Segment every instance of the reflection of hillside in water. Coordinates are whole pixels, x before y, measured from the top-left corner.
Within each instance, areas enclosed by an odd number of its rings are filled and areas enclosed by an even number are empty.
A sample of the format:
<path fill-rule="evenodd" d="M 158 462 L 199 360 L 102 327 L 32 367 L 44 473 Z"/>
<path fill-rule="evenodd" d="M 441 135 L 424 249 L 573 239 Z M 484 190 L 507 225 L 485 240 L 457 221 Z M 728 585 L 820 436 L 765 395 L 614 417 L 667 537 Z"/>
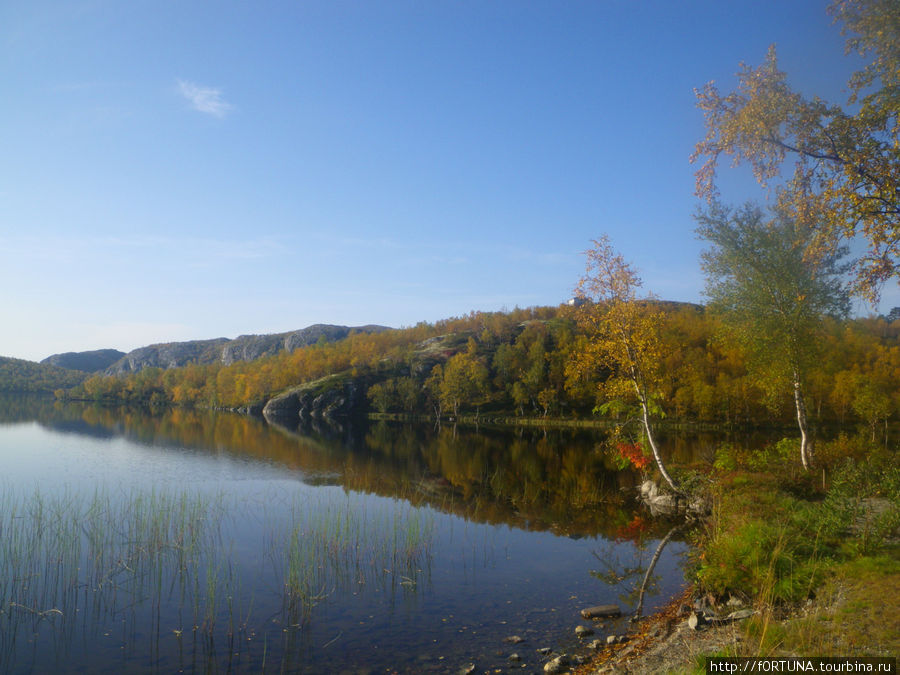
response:
<path fill-rule="evenodd" d="M 23 401 L 22 397 L 9 397 L 16 400 L 0 400 L 0 422 L 35 421 L 54 431 L 102 437 L 120 436 L 147 446 L 179 446 L 212 454 L 262 461 L 302 473 L 309 484 L 339 484 L 347 489 L 404 499 L 416 505 L 426 505 L 479 522 L 507 525 L 528 530 L 548 530 L 567 536 L 630 536 L 634 518 L 633 489 L 640 477 L 633 472 L 617 470 L 606 453 L 597 450 L 604 437 L 599 431 L 524 428 L 506 429 L 379 423 L 346 427 L 324 426 L 294 430 L 268 425 L 262 420 L 231 413 L 177 409 L 152 412 L 145 409 L 113 408 L 87 404 L 64 404 L 45 399 Z"/>

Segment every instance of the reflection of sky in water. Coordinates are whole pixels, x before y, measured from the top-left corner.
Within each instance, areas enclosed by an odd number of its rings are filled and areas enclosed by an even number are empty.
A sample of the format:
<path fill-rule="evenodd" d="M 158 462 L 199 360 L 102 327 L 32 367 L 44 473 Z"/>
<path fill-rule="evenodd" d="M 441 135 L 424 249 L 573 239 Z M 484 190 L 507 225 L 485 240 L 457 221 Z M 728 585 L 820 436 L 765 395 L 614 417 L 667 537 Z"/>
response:
<path fill-rule="evenodd" d="M 100 438 L 69 433 L 61 434 L 42 427 L 36 423 L 0 426 L 0 464 L 5 478 L 19 485 L 37 484 L 46 489 L 97 481 L 124 488 L 175 485 L 201 486 L 205 484 L 238 489 L 232 484 L 255 480 L 302 479 L 301 473 L 249 458 L 240 458 L 231 453 L 190 449 L 168 445 L 151 445 L 134 443 L 123 437 Z"/>
<path fill-rule="evenodd" d="M 505 665 L 506 636 L 518 633 L 528 641 L 520 651 L 531 669 L 540 668 L 534 650 L 546 646 L 570 649 L 579 610 L 590 605 L 614 603 L 630 609 L 622 597 L 641 580 L 634 577 L 620 587 L 610 587 L 589 573 L 601 567 L 600 559 L 646 565 L 657 542 L 651 540 L 641 552 L 630 542 L 615 543 L 600 537 L 569 538 L 541 532 L 471 522 L 428 508 L 414 509 L 401 500 L 303 483 L 303 473 L 261 459 L 243 458 L 233 452 L 181 448 L 170 444 L 135 443 L 121 436 L 105 437 L 53 432 L 33 422 L 0 426 L 0 487 L 26 491 L 37 485 L 43 494 L 99 486 L 114 496 L 149 489 L 223 494 L 226 508 L 223 531 L 231 567 L 242 576 L 240 595 L 247 604 L 258 635 L 269 635 L 268 658 L 278 660 L 283 627 L 272 619 L 279 611 L 278 565 L 271 553 L 271 545 L 283 546 L 298 518 L 320 523 L 328 512 L 359 513 L 370 533 L 390 538 L 395 517 L 415 515 L 431 534 L 428 556 L 417 558 L 417 569 L 375 569 L 352 572 L 357 580 L 322 588 L 323 597 L 306 628 L 288 646 L 300 654 L 295 666 L 299 672 L 328 672 L 357 667 L 396 668 L 404 672 L 455 672 L 463 662 L 475 660 L 482 667 Z M 665 551 L 657 569 L 659 595 L 647 599 L 644 611 L 651 611 L 681 586 L 682 575 L 677 566 L 686 545 L 674 541 Z M 156 664 L 175 664 L 164 646 Z M 134 664 L 142 664 L 142 645 L 133 647 Z"/>

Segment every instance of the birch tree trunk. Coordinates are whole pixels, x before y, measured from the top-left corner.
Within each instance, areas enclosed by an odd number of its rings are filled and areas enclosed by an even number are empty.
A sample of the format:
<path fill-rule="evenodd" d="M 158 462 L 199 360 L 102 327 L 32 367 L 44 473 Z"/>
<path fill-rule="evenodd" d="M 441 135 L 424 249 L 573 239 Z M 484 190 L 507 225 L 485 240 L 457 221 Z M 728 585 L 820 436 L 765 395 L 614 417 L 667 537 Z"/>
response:
<path fill-rule="evenodd" d="M 679 488 L 667 471 L 654 438 L 650 420 L 648 403 L 646 395 L 642 392 L 638 384 L 635 381 L 642 412 L 642 423 L 655 460 L 660 472 L 663 477 L 673 490 L 677 493 L 681 492 Z"/>
<path fill-rule="evenodd" d="M 810 467 L 810 456 L 808 426 L 806 410 L 802 389 L 802 385 L 797 371 L 795 369 L 793 376 L 794 395 L 797 415 L 798 424 L 801 436 L 801 443 L 800 452 L 802 465 L 805 471 L 809 471 Z"/>

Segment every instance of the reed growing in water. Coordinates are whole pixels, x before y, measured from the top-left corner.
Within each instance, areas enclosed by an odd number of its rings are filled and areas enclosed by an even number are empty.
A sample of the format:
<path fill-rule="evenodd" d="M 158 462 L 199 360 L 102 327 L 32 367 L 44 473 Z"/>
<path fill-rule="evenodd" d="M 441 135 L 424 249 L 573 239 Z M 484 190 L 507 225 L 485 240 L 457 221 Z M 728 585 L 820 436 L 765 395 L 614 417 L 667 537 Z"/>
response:
<path fill-rule="evenodd" d="M 233 658 L 254 637 L 264 652 L 272 647 L 265 638 L 273 620 L 252 614 L 254 606 L 274 607 L 281 630 L 303 628 L 312 618 L 314 608 L 333 592 L 368 583 L 413 592 L 423 571 L 428 571 L 434 518 L 398 499 L 370 509 L 371 500 L 350 495 L 337 501 L 302 491 L 264 508 L 256 518 L 246 504 L 228 495 L 141 488 L 119 493 L 104 487 L 81 493 L 69 490 L 50 494 L 0 485 L 0 662 L 0 671 L 22 662 L 22 653 L 38 644 L 65 651 L 78 639 L 88 640 L 122 626 L 123 641 L 149 639 L 152 653 L 163 636 L 190 636 L 202 659 L 216 659 L 215 642 L 229 646 L 218 655 Z"/>

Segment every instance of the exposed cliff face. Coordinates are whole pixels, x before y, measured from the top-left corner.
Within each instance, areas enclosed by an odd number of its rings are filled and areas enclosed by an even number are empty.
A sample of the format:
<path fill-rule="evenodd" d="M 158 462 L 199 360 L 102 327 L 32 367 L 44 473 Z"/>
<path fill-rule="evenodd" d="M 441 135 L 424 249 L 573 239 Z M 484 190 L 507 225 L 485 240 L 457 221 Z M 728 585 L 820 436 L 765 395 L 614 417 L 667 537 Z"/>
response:
<path fill-rule="evenodd" d="M 39 363 L 74 370 L 92 373 L 104 370 L 123 357 L 125 353 L 115 349 L 98 350 L 79 352 L 70 352 L 52 355 L 44 359 Z"/>
<path fill-rule="evenodd" d="M 152 345 L 136 349 L 129 353 L 113 364 L 104 372 L 108 375 L 117 375 L 137 371 L 148 367 L 171 368 L 183 366 L 192 362 L 204 364 L 215 362 L 219 357 L 222 346 L 230 342 L 225 337 L 211 340 L 181 342 Z"/>
<path fill-rule="evenodd" d="M 180 342 L 152 345 L 134 350 L 106 368 L 105 375 L 115 375 L 137 371 L 147 367 L 171 368 L 184 366 L 190 363 L 204 364 L 221 363 L 228 365 L 238 361 L 251 361 L 284 351 L 291 352 L 298 348 L 314 344 L 321 339 L 331 342 L 347 337 L 351 331 L 364 332 L 379 332 L 390 329 L 383 326 L 371 325 L 356 327 L 316 324 L 300 330 L 277 334 L 259 335 L 244 335 L 234 339 L 220 338 L 209 340 Z"/>

